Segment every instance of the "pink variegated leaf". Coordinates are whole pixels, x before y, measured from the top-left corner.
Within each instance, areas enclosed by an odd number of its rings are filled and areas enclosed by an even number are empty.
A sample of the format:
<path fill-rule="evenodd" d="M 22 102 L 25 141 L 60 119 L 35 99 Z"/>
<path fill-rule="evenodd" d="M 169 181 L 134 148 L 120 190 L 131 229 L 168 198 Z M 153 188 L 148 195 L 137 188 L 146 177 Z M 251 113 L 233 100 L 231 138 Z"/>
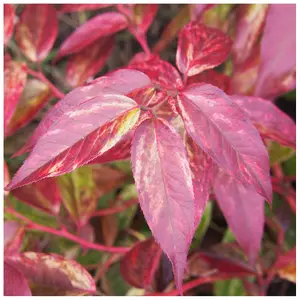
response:
<path fill-rule="evenodd" d="M 194 193 L 195 198 L 194 200 L 195 218 L 194 227 L 195 231 L 198 226 L 210 195 L 211 186 L 212 182 L 213 170 L 213 166 L 211 158 L 206 154 L 186 133 L 185 140 L 185 145 L 187 153 L 192 174 Z"/>
<path fill-rule="evenodd" d="M 116 12 L 107 12 L 98 15 L 85 23 L 79 27 L 65 40 L 61 46 L 57 55 L 56 60 L 57 60 L 64 56 L 76 53 L 82 50 L 100 38 L 108 36 L 113 34 L 124 29 L 128 26 L 128 21 L 124 15 Z"/>
<path fill-rule="evenodd" d="M 257 97 L 233 96 L 232 99 L 246 112 L 261 134 L 264 138 L 268 138 L 278 142 L 283 145 L 295 148 L 296 146 L 296 124 L 288 115 L 283 112 L 275 105 L 271 102 L 267 100 Z"/>
<path fill-rule="evenodd" d="M 59 213 L 61 201 L 61 195 L 57 184 L 55 178 L 47 178 L 31 185 L 24 186 L 16 189 L 12 192 L 13 196 L 19 200 L 26 203 L 47 213 L 55 215 Z"/>
<path fill-rule="evenodd" d="M 148 224 L 156 240 L 167 255 L 172 263 L 177 287 L 180 291 L 189 247 L 192 238 L 194 226 L 194 197 L 193 192 L 192 177 L 185 149 L 181 138 L 177 132 L 167 122 L 159 118 L 145 120 L 135 131 L 132 144 L 132 162 L 133 172 L 138 192 L 140 204 Z"/>
<path fill-rule="evenodd" d="M 10 220 L 4 222 L 4 256 L 13 255 L 19 252 L 21 247 L 23 238 L 25 231 L 23 226 L 21 224 L 16 221 Z"/>
<path fill-rule="evenodd" d="M 27 58 L 35 62 L 44 60 L 47 56 L 52 48 L 57 36 L 58 30 L 58 22 L 56 16 L 56 10 L 54 6 L 50 4 L 29 4 L 25 6 L 20 17 L 20 22 L 16 26 L 16 40 L 20 48 Z"/>
<path fill-rule="evenodd" d="M 59 101 L 45 116 L 33 134 L 21 150 L 20 150 L 13 156 L 17 156 L 32 150 L 39 138 L 43 136 L 54 122 L 66 112 L 71 112 L 81 103 L 85 102 L 94 98 L 99 94 L 104 93 L 126 95 L 135 90 L 136 89 L 151 85 L 150 79 L 144 74 L 138 71 L 123 69 L 110 73 L 109 75 L 101 77 L 95 80 L 90 84 L 83 87 L 78 87 L 65 96 L 64 100 Z"/>
<path fill-rule="evenodd" d="M 231 92 L 231 81 L 230 77 L 224 74 L 217 72 L 213 70 L 207 70 L 199 74 L 189 77 L 188 78 L 187 85 L 189 85 L 193 83 L 199 83 L 203 82 L 208 83 L 217 87 L 224 91 L 225 93 L 230 94 Z"/>
<path fill-rule="evenodd" d="M 267 15 L 263 35 L 261 42 L 261 64 L 255 90 L 255 96 L 257 96 L 268 99 L 272 99 L 295 88 L 296 84 L 295 72 L 296 72 L 296 4 L 270 4 Z"/>
<path fill-rule="evenodd" d="M 32 252 L 25 252 L 18 255 L 7 257 L 6 260 L 10 265 L 20 271 L 28 280 L 36 285 L 40 285 L 48 287 L 53 287 L 58 290 L 70 291 L 75 290 L 85 291 L 89 293 L 94 293 L 96 289 L 94 280 L 88 272 L 81 265 L 74 261 L 65 259 L 64 257 L 54 254 L 48 254 Z"/>
<path fill-rule="evenodd" d="M 12 4 L 4 4 L 4 44 L 5 46 L 10 39 L 13 33 L 14 25 L 15 12 L 14 8 Z"/>
<path fill-rule="evenodd" d="M 178 45 L 176 57 L 176 63 L 179 70 L 188 76 L 192 76 L 202 72 L 202 71 L 216 67 L 225 61 L 231 50 L 232 43 L 231 39 L 220 30 L 207 27 L 204 25 L 194 21 L 189 23 L 183 28 L 179 34 Z"/>
<path fill-rule="evenodd" d="M 247 4 L 243 5 L 240 5 L 237 10 L 237 15 L 236 34 L 233 45 L 233 50 L 234 64 L 239 65 L 243 63 L 250 55 L 255 45 L 257 44 L 259 35 L 260 35 L 263 28 L 264 22 L 267 12 L 268 8 L 268 4 Z"/>
<path fill-rule="evenodd" d="M 96 41 L 81 51 L 71 56 L 68 61 L 66 68 L 66 77 L 69 84 L 74 87 L 81 85 L 86 82 L 89 78 L 99 72 L 106 62 L 112 51 L 114 43 L 114 36 L 109 36 Z"/>
<path fill-rule="evenodd" d="M 226 219 L 226 220 L 236 239 L 249 257 L 250 262 L 254 263 L 259 251 L 263 233 L 264 221 L 264 198 L 252 189 L 241 184 L 232 177 L 220 169 L 214 180 L 214 191 L 218 203 Z"/>
<path fill-rule="evenodd" d="M 259 194 L 271 201 L 272 197 L 272 190 L 269 171 L 270 168 L 268 154 L 259 134 L 247 115 L 223 91 L 209 84 L 193 84 L 185 89 L 178 97 L 178 108 L 184 121 L 186 130 L 193 139 L 213 160 L 216 163 L 234 177 L 238 179 L 247 186 L 253 186 Z"/>
<path fill-rule="evenodd" d="M 3 161 L 4 171 L 3 177 L 4 181 L 4 186 L 5 186 L 9 183 L 10 179 L 10 174 L 8 166 L 5 160 Z M 4 191 L 4 199 L 6 198 L 9 193 L 8 191 Z"/>
<path fill-rule="evenodd" d="M 139 118 L 140 110 L 136 102 L 125 96 L 117 94 L 99 93 L 98 95 L 88 100 L 72 98 L 73 102 L 66 102 L 71 99 L 66 97 L 59 102 L 65 109 L 61 115 L 55 117 L 55 112 L 52 117 L 54 121 L 45 134 L 38 139 L 31 153 L 7 187 L 10 190 L 26 184 L 32 183 L 44 178 L 61 175 L 69 172 L 87 163 L 107 151 L 119 142 L 135 125 Z"/>
<path fill-rule="evenodd" d="M 30 296 L 32 295 L 27 281 L 23 274 L 18 270 L 19 269 L 12 266 L 12 265 L 5 261 L 4 262 L 4 296 Z"/>
<path fill-rule="evenodd" d="M 18 101 L 23 91 L 26 82 L 27 76 L 27 70 L 26 72 L 27 67 L 25 63 L 17 62 L 12 60 L 5 63 L 4 70 L 4 131 L 6 131 L 6 128 L 15 111 Z"/>
<path fill-rule="evenodd" d="M 59 12 L 67 13 L 68 12 L 76 12 L 94 10 L 100 9 L 108 7 L 113 6 L 113 4 L 63 4 L 58 8 Z"/>

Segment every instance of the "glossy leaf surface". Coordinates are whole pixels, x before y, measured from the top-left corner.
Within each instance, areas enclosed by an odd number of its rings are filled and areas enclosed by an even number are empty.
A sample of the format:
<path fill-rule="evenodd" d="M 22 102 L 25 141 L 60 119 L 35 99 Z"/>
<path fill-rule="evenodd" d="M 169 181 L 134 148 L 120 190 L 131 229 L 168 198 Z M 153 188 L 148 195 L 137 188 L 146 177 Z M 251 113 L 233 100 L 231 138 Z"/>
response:
<path fill-rule="evenodd" d="M 137 243 L 122 259 L 120 265 L 120 271 L 124 279 L 131 285 L 138 288 L 147 288 L 151 285 L 160 262 L 161 252 L 160 248 L 153 238 Z"/>
<path fill-rule="evenodd" d="M 59 255 L 30 252 L 24 252 L 17 256 L 12 256 L 7 258 L 7 262 L 24 274 L 29 281 L 35 284 L 40 285 L 54 287 L 57 289 L 70 290 L 80 290 L 92 293 L 95 293 L 95 284 L 93 279 L 89 273 L 79 264 L 74 261 L 68 260 Z"/>
<path fill-rule="evenodd" d="M 257 257 L 261 242 L 263 233 L 264 221 L 264 198 L 248 187 L 243 186 L 233 178 L 220 170 L 214 181 L 214 191 L 219 205 L 225 217 L 228 224 L 237 240 L 248 256 L 251 262 L 253 263 Z"/>
<path fill-rule="evenodd" d="M 269 101 L 258 97 L 233 96 L 232 99 L 247 113 L 251 120 L 256 126 L 263 137 L 271 139 L 278 142 L 283 145 L 295 148 L 296 146 L 296 125 L 294 121 L 286 114 L 279 109 L 276 105 Z"/>
<path fill-rule="evenodd" d="M 224 61 L 230 53 L 232 44 L 231 39 L 222 32 L 220 30 L 207 27 L 194 21 L 187 24 L 181 31 L 179 35 L 177 52 L 176 57 L 176 63 L 179 70 L 188 76 L 193 76 L 205 70 L 216 67 Z"/>
<path fill-rule="evenodd" d="M 194 84 L 185 89 L 178 97 L 178 107 L 184 121 L 186 130 L 193 139 L 218 165 L 247 186 L 252 186 L 256 189 L 258 193 L 270 200 L 272 199 L 272 189 L 270 181 L 268 155 L 263 143 L 257 131 L 247 116 L 224 92 L 217 88 L 208 84 Z"/>
<path fill-rule="evenodd" d="M 52 48 L 57 36 L 58 30 L 58 22 L 56 16 L 56 10 L 54 6 L 50 4 L 30 4 L 26 5 L 20 17 L 20 22 L 16 26 L 16 40 L 20 48 L 27 58 L 35 62 L 44 60 L 47 56 Z"/>
<path fill-rule="evenodd" d="M 133 140 L 132 149 L 132 160 L 133 172 L 138 192 L 140 204 L 148 224 L 156 240 L 172 262 L 176 285 L 180 291 L 186 260 L 187 254 L 193 233 L 194 225 L 194 209 L 192 177 L 182 139 L 170 125 L 161 119 L 147 119 L 136 129 Z"/>
<path fill-rule="evenodd" d="M 125 16 L 119 13 L 115 12 L 108 12 L 106 13 L 102 13 L 91 19 L 79 27 L 65 40 L 61 46 L 57 55 L 56 60 L 57 60 L 64 56 L 79 52 L 92 43 L 99 39 L 99 38 L 111 35 L 126 28 L 128 25 L 127 20 Z"/>
<path fill-rule="evenodd" d="M 270 4 L 267 15 L 261 43 L 261 64 L 254 95 L 269 99 L 274 99 L 275 97 L 295 88 L 296 81 L 295 77 L 296 59 L 296 4 Z"/>
<path fill-rule="evenodd" d="M 12 4 L 4 4 L 4 44 L 5 46 L 10 39 L 13 33 L 14 26 L 14 22 L 15 14 L 14 8 Z"/>

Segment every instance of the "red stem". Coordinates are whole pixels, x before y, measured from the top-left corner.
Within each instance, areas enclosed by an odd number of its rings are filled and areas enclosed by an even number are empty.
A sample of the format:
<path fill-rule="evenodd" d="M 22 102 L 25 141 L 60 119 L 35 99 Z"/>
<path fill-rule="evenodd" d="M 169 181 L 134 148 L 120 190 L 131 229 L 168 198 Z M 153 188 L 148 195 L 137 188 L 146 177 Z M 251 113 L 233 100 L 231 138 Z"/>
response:
<path fill-rule="evenodd" d="M 131 249 L 127 247 L 111 247 L 93 243 L 80 238 L 68 232 L 64 229 L 59 230 L 42 225 L 36 223 L 17 212 L 14 209 L 6 207 L 5 210 L 6 212 L 11 214 L 23 221 L 29 225 L 29 229 L 32 229 L 40 231 L 45 232 L 58 236 L 63 237 L 67 239 L 75 242 L 81 245 L 82 247 L 106 252 L 115 253 L 125 253 L 127 252 Z"/>
<path fill-rule="evenodd" d="M 42 72 L 37 72 L 29 68 L 27 68 L 27 70 L 28 74 L 29 74 L 44 82 L 44 83 L 48 85 L 52 92 L 54 96 L 60 99 L 62 99 L 65 95 L 65 94 L 56 88 L 45 76 Z"/>

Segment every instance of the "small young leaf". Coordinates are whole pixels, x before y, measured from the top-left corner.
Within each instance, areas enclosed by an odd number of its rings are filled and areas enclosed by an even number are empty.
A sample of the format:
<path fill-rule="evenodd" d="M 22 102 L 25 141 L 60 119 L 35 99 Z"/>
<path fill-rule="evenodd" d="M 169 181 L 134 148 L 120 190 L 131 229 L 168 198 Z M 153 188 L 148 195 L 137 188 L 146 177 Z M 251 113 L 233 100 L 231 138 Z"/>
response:
<path fill-rule="evenodd" d="M 20 22 L 16 26 L 16 40 L 20 48 L 28 59 L 35 62 L 44 60 L 47 56 L 52 48 L 57 36 L 58 30 L 58 22 L 56 16 L 56 11 L 55 7 L 51 4 L 29 4 L 25 6 L 25 7 L 20 17 Z"/>
<path fill-rule="evenodd" d="M 176 284 L 180 291 L 183 277 L 187 254 L 194 230 L 194 197 L 193 192 L 192 177 L 187 158 L 186 152 L 181 138 L 175 130 L 164 120 L 158 118 L 156 119 L 148 119 L 139 125 L 134 134 L 132 149 L 132 158 L 133 172 L 138 192 L 140 204 L 148 224 L 155 238 L 172 263 Z"/>
<path fill-rule="evenodd" d="M 4 4 L 4 44 L 5 46 L 10 39 L 13 33 L 14 26 L 14 22 L 15 14 L 14 8 L 12 4 Z"/>
<path fill-rule="evenodd" d="M 227 57 L 231 49 L 232 44 L 231 39 L 218 29 L 213 29 L 194 21 L 189 23 L 183 28 L 179 34 L 178 45 L 176 59 L 177 66 L 180 71 L 188 76 L 192 76 L 202 72 L 202 71 L 213 68 L 221 64 Z"/>

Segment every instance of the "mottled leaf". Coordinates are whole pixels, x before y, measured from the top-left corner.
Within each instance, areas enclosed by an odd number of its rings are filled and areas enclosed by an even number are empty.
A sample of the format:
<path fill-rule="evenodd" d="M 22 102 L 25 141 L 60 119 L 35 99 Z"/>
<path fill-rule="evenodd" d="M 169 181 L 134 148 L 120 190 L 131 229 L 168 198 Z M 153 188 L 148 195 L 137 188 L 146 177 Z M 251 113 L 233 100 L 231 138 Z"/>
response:
<path fill-rule="evenodd" d="M 4 296 L 31 296 L 31 292 L 27 281 L 23 274 L 19 272 L 18 268 L 15 268 L 8 263 L 4 261 Z"/>
<path fill-rule="evenodd" d="M 192 181 L 192 177 L 187 158 L 186 152 L 181 138 L 175 130 L 167 122 L 158 118 L 156 119 L 147 119 L 136 129 L 133 140 L 132 149 L 132 160 L 133 172 L 138 192 L 140 204 L 148 224 L 155 238 L 163 250 L 168 256 L 172 263 L 176 284 L 180 291 L 187 254 L 194 230 L 194 199 Z"/>
<path fill-rule="evenodd" d="M 247 186 L 253 186 L 259 194 L 271 201 L 272 197 L 272 189 L 270 180 L 268 155 L 264 145 L 257 131 L 245 113 L 222 91 L 216 87 L 208 84 L 193 84 L 184 90 L 178 97 L 178 107 L 184 121 L 186 130 L 193 139 L 218 165 Z"/>
<path fill-rule="evenodd" d="M 48 85 L 39 80 L 35 79 L 31 79 L 27 81 L 24 89 L 12 118 L 8 124 L 6 131 L 6 136 L 12 135 L 16 131 L 21 128 L 27 125 L 36 115 L 44 106 L 50 99 L 51 91 Z"/>
<path fill-rule="evenodd" d="M 109 7 L 114 5 L 112 4 L 63 4 L 59 6 L 59 12 L 67 13 L 68 12 L 76 12 L 88 10 L 95 10 L 104 8 Z"/>
<path fill-rule="evenodd" d="M 286 114 L 279 109 L 276 105 L 269 101 L 261 98 L 256 97 L 234 96 L 231 98 L 246 112 L 261 134 L 264 138 L 268 138 L 278 142 L 283 145 L 295 148 L 296 146 L 296 125 L 292 119 Z"/>
<path fill-rule="evenodd" d="M 69 84 L 74 87 L 81 85 L 85 82 L 92 76 L 99 72 L 106 62 L 112 51 L 114 43 L 114 39 L 113 35 L 108 37 L 105 37 L 92 43 L 81 51 L 75 54 L 69 58 L 66 68 L 66 77 Z"/>
<path fill-rule="evenodd" d="M 64 56 L 79 52 L 97 40 L 102 37 L 108 36 L 126 28 L 129 25 L 125 16 L 119 13 L 115 12 L 108 12 L 106 13 L 102 13 L 91 19 L 79 27 L 65 40 L 61 46 L 57 55 L 56 60 L 57 60 Z"/>
<path fill-rule="evenodd" d="M 27 67 L 25 63 L 18 62 L 14 61 L 10 61 L 5 64 L 4 69 L 4 130 L 6 133 L 6 127 L 13 115 L 20 97 L 23 91 L 26 81 L 27 77 L 27 73 L 26 71 Z"/>
<path fill-rule="evenodd" d="M 120 263 L 120 271 L 124 279 L 131 285 L 138 288 L 142 288 L 146 289 L 151 285 L 160 262 L 161 252 L 160 248 L 153 238 L 137 243 L 129 252 L 125 254 Z"/>
<path fill-rule="evenodd" d="M 5 46 L 10 39 L 13 33 L 14 25 L 15 12 L 14 8 L 12 4 L 4 4 L 4 44 Z"/>
<path fill-rule="evenodd" d="M 214 181 L 214 190 L 217 201 L 224 215 L 229 226 L 237 240 L 249 258 L 250 262 L 254 263 L 259 251 L 263 233 L 264 221 L 264 198 L 247 186 L 247 188 L 221 170 L 220 169 Z"/>
<path fill-rule="evenodd" d="M 17 199 L 43 211 L 47 213 L 55 215 L 59 213 L 61 200 L 62 200 L 61 195 L 56 182 L 55 178 L 49 178 L 40 181 L 31 185 L 25 186 L 15 189 L 12 193 Z"/>
<path fill-rule="evenodd" d="M 272 99 L 295 88 L 296 84 L 295 72 L 296 72 L 296 4 L 270 4 L 267 15 L 261 43 L 261 64 L 254 95 L 269 99 Z"/>
<path fill-rule="evenodd" d="M 213 68 L 221 64 L 227 57 L 231 49 L 232 44 L 231 39 L 222 32 L 220 30 L 207 27 L 206 26 L 196 22 L 190 22 L 183 28 L 179 34 L 176 61 L 177 66 L 182 73 L 191 76 L 195 75 L 205 70 Z"/>
<path fill-rule="evenodd" d="M 96 289 L 94 281 L 90 274 L 80 265 L 74 261 L 68 260 L 59 255 L 30 252 L 24 252 L 17 256 L 6 257 L 7 262 L 24 274 L 29 281 L 37 285 L 49 286 L 57 289 L 70 290 L 79 290 L 94 293 Z"/>
<path fill-rule="evenodd" d="M 35 62 L 44 60 L 47 56 L 52 48 L 57 36 L 58 30 L 58 22 L 56 16 L 56 10 L 54 6 L 50 4 L 27 4 L 21 14 L 19 23 L 16 26 L 16 40 L 20 48 L 27 58 Z"/>
<path fill-rule="evenodd" d="M 82 87 L 78 87 L 65 96 L 65 98 L 57 103 L 44 117 L 37 128 L 27 142 L 23 148 L 18 151 L 15 155 L 16 156 L 20 155 L 26 152 L 31 151 L 38 140 L 41 137 L 45 134 L 54 122 L 66 112 L 72 112 L 80 103 L 84 103 L 94 98 L 99 94 L 103 93 L 127 95 L 134 90 L 145 86 L 149 86 L 151 83 L 150 79 L 144 74 L 138 71 L 130 70 L 124 70 L 118 70 L 111 73 L 106 76 L 100 77 L 95 80 L 89 85 Z"/>
<path fill-rule="evenodd" d="M 10 220 L 4 222 L 4 254 L 5 256 L 9 255 L 13 255 L 19 252 L 21 247 L 24 234 L 24 227 L 17 222 L 17 221 Z"/>

